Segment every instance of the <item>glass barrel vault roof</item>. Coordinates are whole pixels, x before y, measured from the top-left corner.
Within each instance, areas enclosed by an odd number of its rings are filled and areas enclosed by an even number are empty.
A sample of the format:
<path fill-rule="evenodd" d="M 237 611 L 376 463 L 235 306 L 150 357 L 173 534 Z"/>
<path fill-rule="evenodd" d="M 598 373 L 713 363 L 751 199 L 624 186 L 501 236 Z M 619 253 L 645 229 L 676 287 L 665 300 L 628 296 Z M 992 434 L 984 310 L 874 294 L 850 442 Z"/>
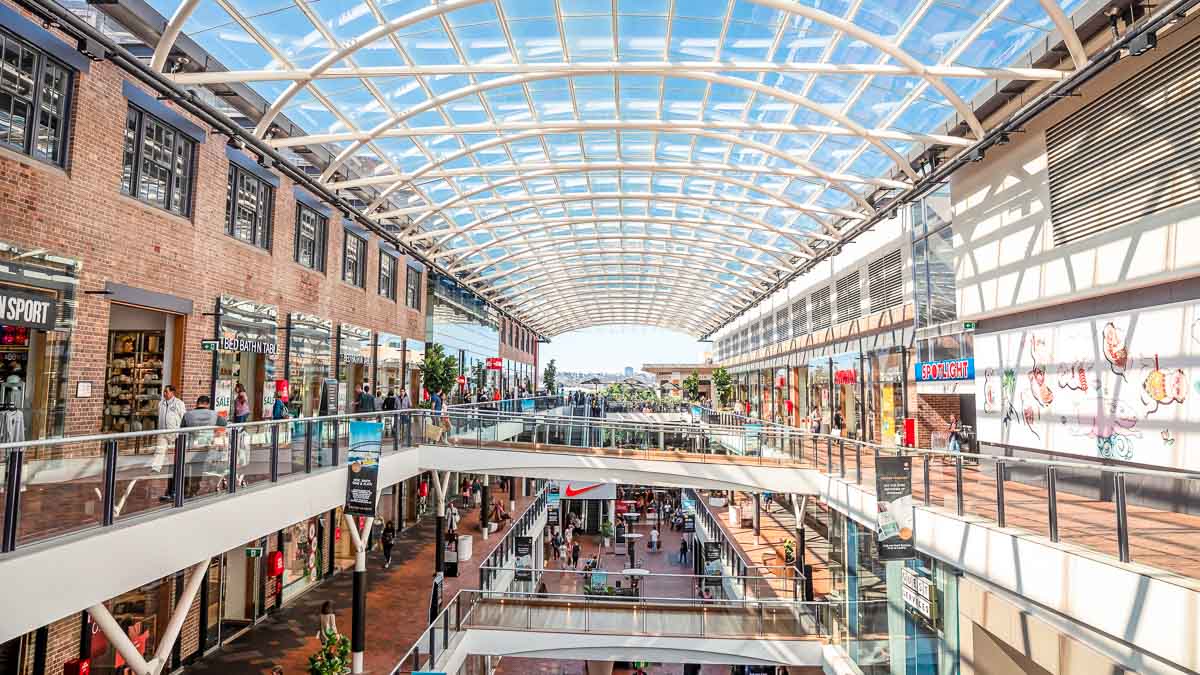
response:
<path fill-rule="evenodd" d="M 320 177 L 331 189 L 376 188 L 368 215 L 401 229 L 403 239 L 547 337 L 586 326 L 629 323 L 658 325 L 703 335 L 821 249 L 837 244 L 846 226 L 873 214 L 869 196 L 882 188 L 902 189 L 917 177 L 904 158 L 931 142 L 961 148 L 984 132 L 967 101 L 1000 80 L 1057 80 L 1068 74 L 1016 62 L 1035 43 L 1064 28 L 1075 68 L 1083 65 L 1066 17 L 1084 0 L 447 0 L 150 0 L 171 21 L 155 52 L 154 66 L 168 72 L 173 36 L 183 31 L 230 70 L 174 74 L 182 85 L 245 83 L 273 103 L 254 130 L 281 150 L 322 143 L 337 155 Z M 281 113 L 304 128 L 307 136 L 275 137 L 270 124 Z"/>

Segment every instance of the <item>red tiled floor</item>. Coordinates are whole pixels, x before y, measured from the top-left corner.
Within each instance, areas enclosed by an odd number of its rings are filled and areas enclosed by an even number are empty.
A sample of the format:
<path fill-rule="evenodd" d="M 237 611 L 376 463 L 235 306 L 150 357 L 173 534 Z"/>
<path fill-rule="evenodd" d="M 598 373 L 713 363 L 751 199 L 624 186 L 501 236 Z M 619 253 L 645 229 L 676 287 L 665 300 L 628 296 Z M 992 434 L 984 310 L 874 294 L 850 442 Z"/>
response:
<path fill-rule="evenodd" d="M 388 570 L 382 569 L 382 554 L 376 550 L 369 554 L 365 667 L 369 673 L 389 673 L 428 626 L 427 614 L 434 564 L 434 517 L 426 516 L 422 522 L 399 535 L 393 554 L 393 564 Z M 253 675 L 270 672 L 271 666 L 280 665 L 288 675 L 306 672 L 307 657 L 316 651 L 319 608 L 325 600 L 334 602 L 339 631 L 348 635 L 351 629 L 352 573 L 341 573 L 310 591 L 248 632 L 188 669 L 225 675 Z M 479 510 L 473 509 L 464 513 L 459 528 L 460 533 L 472 533 L 475 540 L 472 560 L 460 563 L 459 577 L 445 579 L 445 601 L 449 601 L 459 589 L 478 587 L 478 566 L 501 540 L 504 530 L 494 534 L 485 542 L 479 538 Z M 518 499 L 514 519 L 532 502 L 532 498 Z M 507 499 L 502 491 L 494 488 L 492 494 Z"/>

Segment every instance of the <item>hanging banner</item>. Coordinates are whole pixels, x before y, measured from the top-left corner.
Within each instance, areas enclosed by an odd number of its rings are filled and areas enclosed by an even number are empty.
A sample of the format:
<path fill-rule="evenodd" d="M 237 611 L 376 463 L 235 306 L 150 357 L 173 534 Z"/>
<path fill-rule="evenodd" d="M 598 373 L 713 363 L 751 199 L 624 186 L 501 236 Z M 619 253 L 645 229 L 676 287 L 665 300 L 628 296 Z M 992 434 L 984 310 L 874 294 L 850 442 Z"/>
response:
<path fill-rule="evenodd" d="M 514 579 L 517 581 L 533 581 L 533 576 L 532 570 L 533 564 L 533 557 L 532 559 L 533 546 L 531 537 L 515 537 L 515 557 L 514 561 L 515 573 Z"/>
<path fill-rule="evenodd" d="M 911 559 L 915 557 L 913 529 L 914 525 L 912 494 L 912 466 L 911 457 L 879 457 L 876 461 L 876 489 L 878 512 L 877 541 L 879 558 L 886 561 Z"/>
<path fill-rule="evenodd" d="M 703 551 L 705 564 L 704 569 L 706 577 L 704 581 L 706 586 L 721 587 L 722 566 L 721 559 L 721 546 L 720 542 L 704 542 L 704 546 Z"/>
<path fill-rule="evenodd" d="M 378 422 L 351 421 L 349 425 L 349 434 L 350 444 L 347 455 L 348 473 L 346 504 L 346 513 L 363 516 L 374 516 L 377 497 L 379 467 L 383 424 Z"/>
<path fill-rule="evenodd" d="M 691 512 L 685 512 L 683 519 L 683 532 L 688 533 L 695 533 L 695 514 Z"/>

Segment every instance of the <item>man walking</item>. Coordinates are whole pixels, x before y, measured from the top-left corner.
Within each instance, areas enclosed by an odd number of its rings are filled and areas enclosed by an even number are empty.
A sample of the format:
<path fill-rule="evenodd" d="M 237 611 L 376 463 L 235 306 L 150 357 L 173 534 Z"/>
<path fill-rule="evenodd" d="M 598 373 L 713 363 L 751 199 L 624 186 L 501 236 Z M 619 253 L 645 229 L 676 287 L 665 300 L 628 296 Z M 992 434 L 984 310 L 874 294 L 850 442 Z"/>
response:
<path fill-rule="evenodd" d="M 167 384 L 163 389 L 163 395 L 158 407 L 158 421 L 160 429 L 179 429 L 186 412 L 184 403 L 177 397 L 175 387 Z M 169 448 L 175 447 L 176 434 L 163 434 L 158 436 L 156 453 L 152 462 L 152 470 L 157 473 L 161 471 L 166 463 Z M 174 470 L 168 478 L 168 483 L 166 493 L 160 497 L 160 501 L 173 501 L 175 487 Z"/>
<path fill-rule="evenodd" d="M 687 563 L 688 549 L 688 545 L 686 536 L 680 538 L 679 555 L 679 563 L 682 565 Z"/>
<path fill-rule="evenodd" d="M 581 546 L 578 540 L 575 540 L 571 548 L 571 559 L 572 569 L 578 569 L 578 565 L 581 554 Z"/>
<path fill-rule="evenodd" d="M 195 408 L 186 412 L 183 416 L 181 423 L 181 428 L 218 426 L 223 427 L 227 425 L 227 419 L 217 414 L 211 407 L 211 398 L 205 394 L 197 397 Z M 213 447 L 212 432 L 196 434 L 196 447 L 206 449 Z"/>

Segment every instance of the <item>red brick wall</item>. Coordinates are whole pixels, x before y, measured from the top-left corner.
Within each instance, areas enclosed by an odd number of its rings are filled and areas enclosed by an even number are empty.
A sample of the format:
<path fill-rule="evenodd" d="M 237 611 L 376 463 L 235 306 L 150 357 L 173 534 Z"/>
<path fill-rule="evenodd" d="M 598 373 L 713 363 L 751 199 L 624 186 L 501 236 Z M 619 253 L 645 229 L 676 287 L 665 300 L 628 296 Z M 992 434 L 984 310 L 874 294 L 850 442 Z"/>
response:
<path fill-rule="evenodd" d="M 199 350 L 199 340 L 213 336 L 213 318 L 200 315 L 213 310 L 216 298 L 223 293 L 279 307 L 281 359 L 287 313 L 302 312 L 423 340 L 424 316 L 402 303 L 404 259 L 399 262 L 401 302 L 393 302 L 377 295 L 379 251 L 376 238 L 369 247 L 365 290 L 353 287 L 340 280 L 343 233 L 340 216 L 330 217 L 326 274 L 309 271 L 292 261 L 296 205 L 290 180 L 283 178 L 276 193 L 272 252 L 264 251 L 224 234 L 228 163 L 224 137 L 212 136 L 196 150 L 192 218 L 179 217 L 120 194 L 124 121 L 128 104 L 122 93 L 123 72 L 111 63 L 97 62 L 88 73 L 76 76 L 71 112 L 69 163 L 65 170 L 0 149 L 0 240 L 23 247 L 43 249 L 82 261 L 77 323 L 71 341 L 68 396 L 73 394 L 77 380 L 93 381 L 97 394 L 89 399 L 68 399 L 68 435 L 99 432 L 110 303 L 103 295 L 84 295 L 82 291 L 100 290 L 107 280 L 193 300 L 196 309 L 187 322 L 182 373 L 175 378 L 186 401 L 210 390 L 211 356 Z"/>
<path fill-rule="evenodd" d="M 79 657 L 80 648 L 81 614 L 75 613 L 48 625 L 45 673 L 61 673 L 66 662 Z M 21 672 L 25 675 L 43 675 L 34 671 L 35 631 L 27 635 L 24 659 Z"/>
<path fill-rule="evenodd" d="M 931 432 L 937 430 L 944 431 L 948 429 L 951 415 L 960 415 L 960 400 L 958 395 L 932 394 L 920 394 L 916 397 L 918 402 L 917 415 L 918 437 L 918 447 L 929 448 Z"/>

